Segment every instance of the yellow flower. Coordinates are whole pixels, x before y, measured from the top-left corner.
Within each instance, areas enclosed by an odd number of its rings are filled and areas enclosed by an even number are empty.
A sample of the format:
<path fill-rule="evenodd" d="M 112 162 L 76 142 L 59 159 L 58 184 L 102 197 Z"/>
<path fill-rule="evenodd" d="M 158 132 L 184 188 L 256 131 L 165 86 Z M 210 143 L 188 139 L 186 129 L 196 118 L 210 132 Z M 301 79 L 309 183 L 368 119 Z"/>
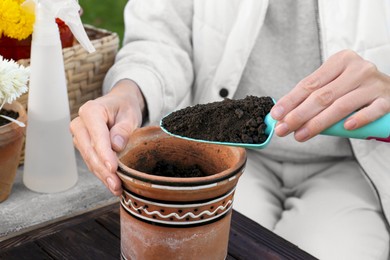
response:
<path fill-rule="evenodd" d="M 32 9 L 22 4 L 26 1 L 22 0 L 0 0 L 0 35 L 3 35 L 20 40 L 24 39 L 31 35 L 33 30 L 33 25 L 35 20 L 35 16 L 32 10 Z"/>

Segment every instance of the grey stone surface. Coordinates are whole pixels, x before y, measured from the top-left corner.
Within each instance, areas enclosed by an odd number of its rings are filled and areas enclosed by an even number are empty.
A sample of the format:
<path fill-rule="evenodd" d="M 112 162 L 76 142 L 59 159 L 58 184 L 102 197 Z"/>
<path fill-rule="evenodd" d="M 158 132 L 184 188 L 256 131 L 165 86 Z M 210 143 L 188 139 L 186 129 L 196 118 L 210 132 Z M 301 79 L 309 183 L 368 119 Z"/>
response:
<path fill-rule="evenodd" d="M 23 167 L 19 168 L 12 191 L 8 199 L 0 204 L 0 241 L 21 233 L 57 220 L 77 215 L 101 207 L 114 203 L 119 203 L 118 198 L 112 195 L 108 190 L 88 169 L 78 153 L 77 154 L 77 162 L 79 173 L 77 185 L 64 192 L 48 194 L 38 193 L 31 191 L 25 187 L 22 181 Z"/>

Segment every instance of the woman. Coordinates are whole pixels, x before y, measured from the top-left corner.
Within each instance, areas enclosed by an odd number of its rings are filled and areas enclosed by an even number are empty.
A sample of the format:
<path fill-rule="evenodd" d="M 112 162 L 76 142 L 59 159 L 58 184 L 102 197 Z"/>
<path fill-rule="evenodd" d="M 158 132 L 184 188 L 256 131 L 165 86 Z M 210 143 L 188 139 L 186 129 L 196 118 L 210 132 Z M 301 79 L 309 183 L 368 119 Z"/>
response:
<path fill-rule="evenodd" d="M 350 130 L 360 127 L 390 112 L 390 19 L 390 3 L 384 0 L 370 1 L 329 0 L 325 1 L 263 0 L 229 1 L 183 0 L 131 0 L 125 8 L 126 30 L 124 44 L 105 80 L 106 95 L 84 105 L 71 125 L 74 141 L 90 169 L 116 195 L 121 195 L 121 183 L 115 172 L 117 165 L 116 153 L 122 149 L 132 131 L 143 124 L 152 124 L 159 121 L 162 115 L 184 106 L 230 98 L 242 98 L 247 95 L 272 96 L 278 101 L 271 111 L 271 115 L 278 120 L 275 137 L 267 149 L 259 151 L 248 151 L 248 165 L 236 191 L 235 209 L 297 245 L 320 259 L 387 259 L 389 254 L 390 182 L 390 145 L 385 142 L 353 140 L 334 137 L 317 136 L 321 131 L 355 111 L 360 110 L 347 118 L 344 127 Z"/>

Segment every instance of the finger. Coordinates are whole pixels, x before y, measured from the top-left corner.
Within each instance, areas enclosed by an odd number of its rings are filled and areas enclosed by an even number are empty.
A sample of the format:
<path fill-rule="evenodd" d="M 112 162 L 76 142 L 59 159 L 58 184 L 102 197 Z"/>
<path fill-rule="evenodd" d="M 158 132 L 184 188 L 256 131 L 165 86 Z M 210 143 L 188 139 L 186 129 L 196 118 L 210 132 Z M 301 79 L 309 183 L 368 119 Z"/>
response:
<path fill-rule="evenodd" d="M 340 53 L 332 56 L 315 71 L 311 74 L 299 82 L 289 93 L 284 96 L 275 104 L 271 110 L 271 116 L 277 120 L 282 120 L 286 114 L 287 114 L 295 108 L 305 100 L 310 94 L 328 84 L 340 75 L 345 70 L 346 66 L 345 62 L 340 62 L 340 59 L 343 54 L 344 53 Z"/>
<path fill-rule="evenodd" d="M 87 129 L 84 125 L 83 121 L 78 117 L 71 122 L 71 131 L 73 134 L 73 141 L 75 145 L 79 151 L 85 162 L 89 170 L 99 178 L 107 187 L 114 195 L 118 196 L 122 193 L 121 182 L 118 176 L 114 173 L 113 169 L 107 169 L 107 166 L 102 162 L 91 144 L 89 135 Z"/>
<path fill-rule="evenodd" d="M 80 153 L 85 152 L 82 150 L 85 150 L 87 146 L 82 144 L 85 142 L 88 143 L 90 139 L 87 131 L 80 117 L 77 117 L 71 121 L 70 126 L 70 131 L 72 134 L 73 138 L 73 142 L 75 146 L 80 152 Z"/>
<path fill-rule="evenodd" d="M 108 169 L 107 168 L 100 160 L 98 155 L 97 154 L 93 149 L 89 149 L 89 153 L 82 153 L 83 158 L 84 158 L 87 165 L 88 169 L 96 175 L 110 191 L 113 195 L 117 196 L 121 195 L 122 192 L 121 181 L 117 175 Z"/>
<path fill-rule="evenodd" d="M 373 90 L 369 87 L 363 87 L 365 88 L 360 88 L 348 93 L 339 99 L 334 102 L 333 104 L 311 119 L 295 132 L 294 136 L 297 141 L 305 141 L 322 132 L 327 128 L 341 120 L 353 112 L 370 103 L 376 98 Z"/>
<path fill-rule="evenodd" d="M 112 150 L 111 145 L 110 135 L 108 127 L 108 117 L 105 108 L 95 101 L 89 101 L 80 108 L 79 113 L 85 127 L 87 129 L 90 140 L 89 144 L 93 146 L 95 151 L 102 161 L 111 172 L 113 172 L 117 165 L 116 156 L 115 152 Z"/>
<path fill-rule="evenodd" d="M 383 98 L 378 98 L 368 106 L 365 107 L 355 113 L 351 116 L 345 121 L 344 126 L 347 130 L 353 130 L 359 128 L 376 120 L 383 116 L 390 111 L 390 105 L 388 101 L 387 101 Z"/>
<path fill-rule="evenodd" d="M 110 136 L 112 144 L 113 149 L 117 152 L 122 151 L 127 143 L 130 135 L 136 128 L 140 127 L 142 120 L 142 115 L 140 111 L 136 109 L 132 109 L 130 108 L 127 113 L 120 110 L 117 115 L 115 124 L 110 130 Z"/>

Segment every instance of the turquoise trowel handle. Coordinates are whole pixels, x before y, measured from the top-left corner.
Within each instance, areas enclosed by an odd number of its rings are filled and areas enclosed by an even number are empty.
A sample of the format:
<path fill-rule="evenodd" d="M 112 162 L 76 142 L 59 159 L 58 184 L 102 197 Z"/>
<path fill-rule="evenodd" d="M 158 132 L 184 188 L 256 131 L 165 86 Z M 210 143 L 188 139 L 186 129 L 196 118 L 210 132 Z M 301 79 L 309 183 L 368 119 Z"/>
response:
<path fill-rule="evenodd" d="M 371 123 L 360 128 L 353 130 L 347 130 L 343 127 L 346 118 L 345 118 L 324 131 L 320 134 L 328 135 L 344 137 L 350 138 L 365 139 L 378 139 L 378 140 L 390 142 L 390 112 L 382 117 Z"/>

